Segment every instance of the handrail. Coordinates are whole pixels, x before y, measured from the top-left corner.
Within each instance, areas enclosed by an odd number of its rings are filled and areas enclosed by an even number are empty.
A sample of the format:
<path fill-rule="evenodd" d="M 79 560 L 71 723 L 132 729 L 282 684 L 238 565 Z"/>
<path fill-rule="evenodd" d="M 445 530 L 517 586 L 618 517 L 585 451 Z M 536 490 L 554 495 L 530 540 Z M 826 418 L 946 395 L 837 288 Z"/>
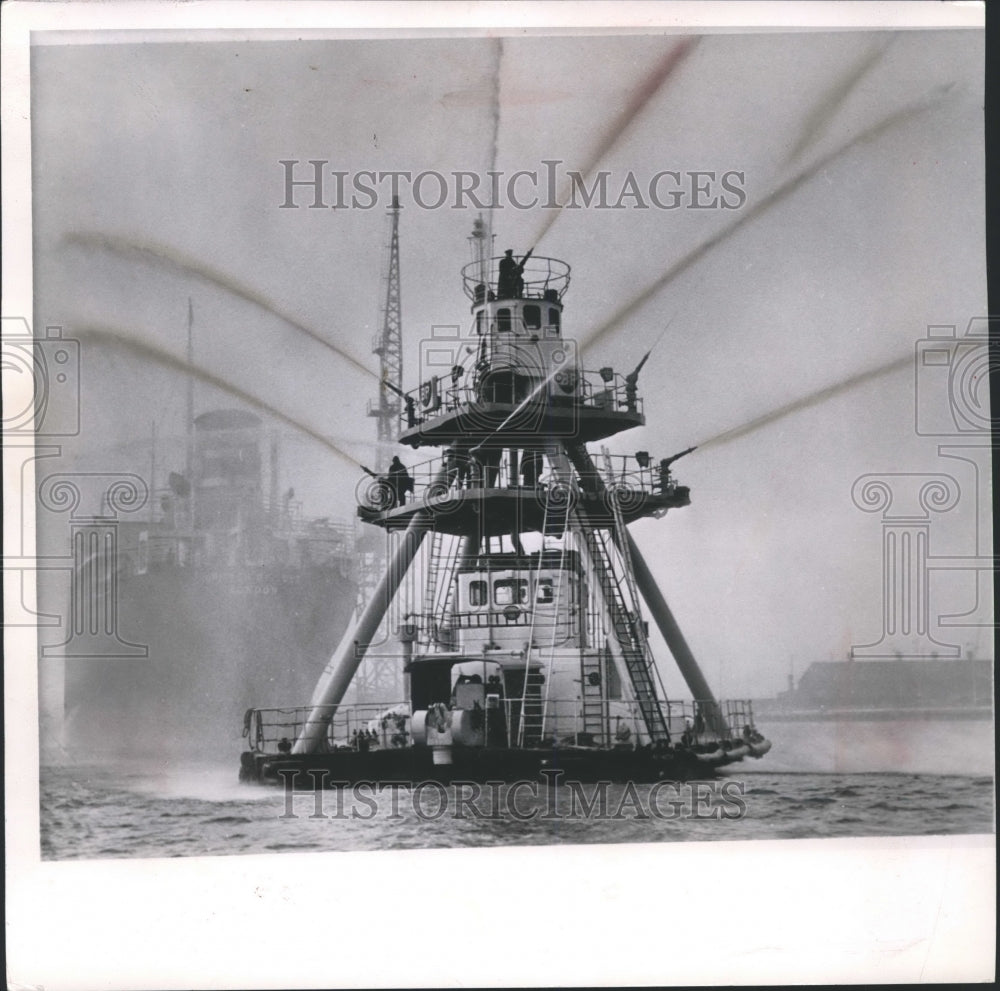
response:
<path fill-rule="evenodd" d="M 560 300 L 569 287 L 571 267 L 559 259 L 532 255 L 524 265 L 522 274 L 523 286 L 522 298 L 543 298 L 546 290 L 555 292 Z M 500 263 L 504 257 L 496 256 L 487 260 L 489 269 L 483 282 L 483 264 L 478 260 L 465 265 L 461 271 L 464 293 L 473 302 L 485 300 L 491 292 L 496 296 Z"/>
<path fill-rule="evenodd" d="M 413 486 L 412 493 L 406 494 L 406 504 L 417 503 L 429 506 L 452 497 L 463 490 L 535 488 L 539 499 L 545 500 L 548 491 L 561 498 L 557 473 L 549 466 L 541 470 L 536 486 L 512 485 L 507 448 L 497 451 L 500 460 L 493 464 L 484 464 L 480 457 L 458 453 L 434 457 L 407 468 Z M 608 455 L 619 499 L 627 505 L 630 497 L 642 495 L 672 494 L 678 486 L 670 472 L 664 473 L 652 458 L 644 466 L 635 455 Z M 360 506 L 370 511 L 383 511 L 394 507 L 395 495 L 387 475 L 378 480 L 363 477 L 358 488 Z M 450 476 L 447 485 L 435 480 L 448 457 L 452 458 Z"/>
<path fill-rule="evenodd" d="M 430 417 L 460 410 L 480 408 L 484 405 L 475 388 L 478 378 L 473 374 L 473 381 L 462 381 L 471 377 L 469 371 L 463 369 L 462 375 L 453 380 L 448 376 L 437 376 L 436 394 L 429 379 L 404 393 L 403 407 L 398 414 L 404 429 L 411 429 L 422 424 Z M 609 377 L 607 371 L 580 369 L 576 394 L 572 398 L 580 408 L 607 411 L 643 414 L 643 401 L 629 385 L 624 375 L 613 371 Z M 493 349 L 483 337 L 484 349 L 483 361 L 489 365 L 489 352 Z M 536 401 L 541 405 L 548 402 L 544 393 L 540 393 Z M 435 396 L 433 404 L 429 405 L 424 401 L 427 396 Z M 530 342 L 523 342 L 524 347 L 530 346 Z"/>
<path fill-rule="evenodd" d="M 413 742 L 409 732 L 410 709 L 408 703 L 397 702 L 355 703 L 329 707 L 333 712 L 326 738 L 327 749 L 351 749 L 355 731 L 369 734 L 367 746 L 385 749 L 411 746 Z M 519 725 L 525 705 L 538 706 L 527 718 L 537 729 L 539 738 L 529 744 L 526 734 L 518 734 L 524 746 L 577 742 L 580 733 L 579 708 L 580 698 L 537 698 L 528 696 L 500 699 L 510 745 L 517 743 L 508 732 Z M 669 700 L 660 703 L 672 742 L 680 746 L 707 747 L 759 736 L 752 715 L 750 700 L 725 700 L 720 703 L 728 715 L 739 713 L 747 718 L 733 730 L 734 736 L 723 738 L 705 726 L 700 714 L 708 709 L 708 702 Z M 251 751 L 279 756 L 285 752 L 283 745 L 292 741 L 316 707 L 304 706 L 248 709 L 244 722 L 244 736 Z M 639 701 L 631 699 L 609 699 L 610 718 L 618 724 L 630 724 L 633 742 L 648 738 Z"/>
<path fill-rule="evenodd" d="M 614 525 L 614 543 L 621 558 L 624 566 L 623 570 L 634 616 L 629 621 L 630 628 L 636 637 L 648 672 L 652 672 L 661 697 L 666 698 L 666 692 L 659 669 L 654 660 L 646 632 L 646 626 L 641 609 L 642 603 L 636 585 L 632 560 L 625 535 L 625 526 L 622 515 L 621 502 L 631 488 L 625 489 L 615 473 L 613 460 L 606 447 L 602 447 L 602 453 L 606 475 L 605 482 L 609 493 Z M 666 490 L 670 476 L 668 471 L 660 476 L 661 490 Z M 651 686 L 654 679 L 650 678 Z"/>

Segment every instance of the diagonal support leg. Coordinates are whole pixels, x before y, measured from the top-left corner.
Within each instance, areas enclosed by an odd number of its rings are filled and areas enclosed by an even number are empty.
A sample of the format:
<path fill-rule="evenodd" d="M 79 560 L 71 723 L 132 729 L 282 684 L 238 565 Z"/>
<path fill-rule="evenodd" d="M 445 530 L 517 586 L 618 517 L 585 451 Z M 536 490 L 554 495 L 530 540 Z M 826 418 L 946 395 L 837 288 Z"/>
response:
<path fill-rule="evenodd" d="M 355 624 L 348 629 L 320 679 L 313 694 L 312 710 L 293 748 L 293 754 L 306 754 L 315 752 L 325 737 L 329 723 L 336 708 L 340 703 L 367 651 L 390 604 L 426 535 L 432 518 L 425 508 L 414 515 L 379 584 Z M 438 473 L 435 482 L 444 481 L 446 473 L 443 467 Z"/>
<path fill-rule="evenodd" d="M 706 719 L 722 737 L 729 734 L 719 706 L 671 611 L 657 585 L 633 537 L 626 530 L 626 535 L 637 584 L 661 632 L 694 699 L 707 703 Z"/>

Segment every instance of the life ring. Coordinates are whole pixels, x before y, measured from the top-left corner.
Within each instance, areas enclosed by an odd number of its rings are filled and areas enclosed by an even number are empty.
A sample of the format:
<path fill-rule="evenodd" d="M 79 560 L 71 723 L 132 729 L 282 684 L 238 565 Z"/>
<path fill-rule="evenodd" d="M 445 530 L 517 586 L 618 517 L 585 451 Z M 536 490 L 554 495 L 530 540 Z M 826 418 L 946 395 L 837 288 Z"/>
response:
<path fill-rule="evenodd" d="M 438 381 L 437 376 L 432 376 L 432 378 L 422 383 L 420 387 L 420 396 L 421 402 L 424 408 L 428 408 L 435 404 L 438 393 Z"/>
<path fill-rule="evenodd" d="M 516 605 L 511 604 L 505 607 L 503 611 L 503 615 L 508 622 L 515 622 L 521 614 L 520 608 Z"/>

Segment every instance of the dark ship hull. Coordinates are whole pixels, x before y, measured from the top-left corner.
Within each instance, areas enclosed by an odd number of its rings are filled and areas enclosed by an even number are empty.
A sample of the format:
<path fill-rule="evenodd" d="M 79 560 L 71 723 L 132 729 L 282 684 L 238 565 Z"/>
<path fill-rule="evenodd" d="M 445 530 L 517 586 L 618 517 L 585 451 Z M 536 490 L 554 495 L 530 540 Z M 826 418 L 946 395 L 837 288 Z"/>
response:
<path fill-rule="evenodd" d="M 244 711 L 263 695 L 276 707 L 308 696 L 357 607 L 359 560 L 353 526 L 325 518 L 305 518 L 291 488 L 280 498 L 277 438 L 268 445 L 260 418 L 242 410 L 212 410 L 193 420 L 185 473 L 170 472 L 166 489 L 151 484 L 147 520 L 84 517 L 71 527 L 72 579 L 69 591 L 45 586 L 43 611 L 62 616 L 71 635 L 63 645 L 45 644 L 42 658 L 61 658 L 62 747 L 72 758 L 212 755 L 238 745 Z"/>
<path fill-rule="evenodd" d="M 428 749 L 412 748 L 377 750 L 366 753 L 348 750 L 305 758 L 244 752 L 241 759 L 240 780 L 247 782 L 279 784 L 289 790 L 306 791 L 372 782 L 415 782 L 434 781 L 442 784 L 556 780 L 564 777 L 568 781 L 654 783 L 661 780 L 672 781 L 702 780 L 713 776 L 713 768 L 699 761 L 693 753 L 628 748 L 568 747 L 555 748 L 521 748 L 495 747 L 456 749 L 449 765 L 436 764 Z"/>
<path fill-rule="evenodd" d="M 148 657 L 65 658 L 65 710 L 64 745 L 76 755 L 192 756 L 237 746 L 243 712 L 263 696 L 277 707 L 308 696 L 349 621 L 356 604 L 357 585 L 351 577 L 334 568 L 301 569 L 293 572 L 261 567 L 210 571 L 166 569 L 128 578 L 119 584 L 119 635 L 124 642 L 148 648 Z"/>

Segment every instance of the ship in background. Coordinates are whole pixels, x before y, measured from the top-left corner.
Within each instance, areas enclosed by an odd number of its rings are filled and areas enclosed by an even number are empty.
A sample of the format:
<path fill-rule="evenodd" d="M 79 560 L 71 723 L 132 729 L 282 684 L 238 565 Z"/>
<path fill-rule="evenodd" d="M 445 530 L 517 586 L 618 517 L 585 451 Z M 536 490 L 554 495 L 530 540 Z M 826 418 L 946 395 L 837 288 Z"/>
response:
<path fill-rule="evenodd" d="M 113 565 L 105 567 L 95 552 L 74 547 L 73 587 L 67 612 L 64 593 L 43 577 L 38 584 L 44 613 L 66 616 L 71 633 L 68 643 L 42 647 L 42 748 L 50 760 L 213 755 L 230 750 L 239 738 L 243 717 L 252 704 L 288 705 L 308 696 L 353 617 L 369 600 L 384 565 L 385 542 L 353 520 L 305 516 L 292 488 L 281 481 L 280 437 L 247 408 L 212 409 L 195 416 L 194 375 L 185 382 L 185 436 L 180 447 L 151 439 L 149 511 L 141 522 L 123 515 L 110 532 L 101 514 L 82 539 L 86 547 L 108 537 L 114 544 Z M 371 346 L 380 363 L 379 394 L 367 411 L 376 421 L 375 465 L 385 468 L 385 450 L 399 429 L 402 360 L 398 199 L 389 210 L 380 328 Z M 358 704 L 394 695 L 402 689 L 399 670 L 374 656 L 362 665 L 349 697 Z M 113 631 L 94 647 L 74 647 L 74 640 L 85 640 L 113 614 Z M 187 364 L 194 369 L 193 306 L 188 300 Z M 104 580 L 91 580 L 101 567 L 109 573 Z M 57 659 L 59 671 L 45 666 L 45 658 Z"/>
<path fill-rule="evenodd" d="M 78 758 L 111 753 L 126 755 L 195 755 L 224 742 L 251 701 L 265 695 L 277 705 L 310 689 L 358 605 L 360 554 L 354 523 L 304 516 L 293 489 L 279 486 L 279 441 L 253 412 L 232 408 L 206 411 L 193 420 L 187 465 L 166 475 L 167 486 L 151 485 L 150 510 L 145 519 L 118 521 L 115 582 L 91 591 L 116 596 L 117 641 L 143 647 L 145 656 L 74 656 L 69 648 L 64 664 L 65 745 Z M 78 562 L 77 570 L 91 568 L 90 558 Z"/>

